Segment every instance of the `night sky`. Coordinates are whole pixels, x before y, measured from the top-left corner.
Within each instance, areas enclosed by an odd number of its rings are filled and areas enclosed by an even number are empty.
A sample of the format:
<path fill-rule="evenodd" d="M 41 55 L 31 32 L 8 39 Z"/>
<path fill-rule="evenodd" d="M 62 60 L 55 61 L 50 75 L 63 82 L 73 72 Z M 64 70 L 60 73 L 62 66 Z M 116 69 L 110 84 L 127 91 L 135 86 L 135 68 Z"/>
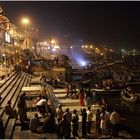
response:
<path fill-rule="evenodd" d="M 39 27 L 41 37 L 46 38 L 44 37 L 52 36 L 60 38 L 63 38 L 64 35 L 70 35 L 73 42 L 80 40 L 83 40 L 84 43 L 91 43 L 104 44 L 110 47 L 121 49 L 119 48 L 139 48 L 140 44 L 140 6 L 140 2 L 137 1 L 133 2 L 128 1 L 120 2 L 122 1 L 112 2 L 95 1 L 81 2 L 76 2 L 72 1 L 66 2 L 67 1 L 59 2 L 39 1 L 33 2 L 29 2 L 25 1 L 21 2 L 10 2 L 4 1 L 6 2 L 0 2 L 0 4 L 5 12 L 5 14 L 10 20 L 12 22 L 17 25 L 21 25 L 20 21 L 22 17 L 27 15 L 32 21 L 32 24 Z"/>

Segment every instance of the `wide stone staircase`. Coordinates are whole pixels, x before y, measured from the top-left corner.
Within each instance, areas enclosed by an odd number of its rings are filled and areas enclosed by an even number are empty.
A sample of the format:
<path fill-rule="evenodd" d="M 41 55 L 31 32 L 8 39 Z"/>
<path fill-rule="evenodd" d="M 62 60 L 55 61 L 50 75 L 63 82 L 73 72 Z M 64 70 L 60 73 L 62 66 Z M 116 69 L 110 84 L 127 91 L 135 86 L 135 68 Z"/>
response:
<path fill-rule="evenodd" d="M 29 85 L 30 80 L 30 76 L 28 74 L 24 73 L 20 74 L 22 73 L 15 73 L 13 74 L 7 79 L 2 82 L 1 81 L 0 90 L 0 96 L 2 97 L 0 109 L 0 114 L 3 120 L 5 132 L 5 138 L 7 139 L 11 138 L 14 128 L 14 123 L 15 125 L 16 118 L 13 119 L 9 118 L 9 116 L 5 113 L 4 109 L 6 105 L 9 100 L 11 101 L 11 105 L 13 109 L 17 109 L 17 104 L 18 98 L 20 94 L 21 90 L 22 87 L 27 85 L 28 83 Z"/>
<path fill-rule="evenodd" d="M 10 80 L 7 79 L 7 83 L 5 84 L 4 83 L 5 86 L 1 86 L 0 92 L 3 99 L 1 106 L 4 107 L 9 99 L 11 99 L 12 103 L 12 106 L 15 110 L 17 107 L 17 101 L 19 96 L 21 92 L 22 87 L 36 87 L 40 88 L 40 84 L 39 77 L 32 78 L 28 75 L 24 73 L 20 74 L 16 73 L 11 76 Z M 5 129 L 5 138 L 8 139 L 12 138 L 13 139 L 58 139 L 57 134 L 45 133 L 38 134 L 36 133 L 31 132 L 29 129 L 25 130 L 21 130 L 21 126 L 19 124 L 19 120 L 15 119 L 9 119 L 7 115 L 4 113 L 3 109 L 4 108 L 0 109 L 0 112 L 4 121 Z M 81 107 L 79 104 L 79 99 L 69 99 L 65 98 L 66 92 L 65 88 L 59 89 L 54 88 L 50 85 L 46 85 L 46 93 L 49 99 L 50 106 L 53 110 L 55 113 L 55 110 L 59 103 L 60 104 L 61 104 L 64 111 L 67 108 L 69 108 L 71 112 L 75 109 L 77 109 L 79 117 L 79 127 L 80 127 L 79 131 L 81 134 L 81 111 L 80 113 L 81 108 L 88 108 L 85 106 Z M 27 114 L 28 118 L 31 118 L 36 113 L 40 114 L 39 113 L 34 107 L 34 105 L 33 100 L 39 95 L 39 91 L 35 91 L 37 92 L 31 92 L 27 93 L 28 97 L 28 100 L 26 100 L 27 104 L 28 111 Z M 93 124 L 94 124 L 95 118 L 95 112 L 99 107 L 100 106 L 93 105 L 92 108 L 92 110 L 94 114 L 93 120 Z M 39 116 L 41 121 L 43 121 L 44 117 L 43 119 L 42 116 Z M 128 137 L 126 138 L 132 138 L 131 136 L 127 134 Z M 12 83 L 8 86 L 7 85 L 9 84 L 8 83 Z M 92 139 L 93 137 L 93 133 L 91 137 Z M 93 128 L 92 126 L 92 131 L 94 131 Z M 7 86 L 7 90 L 6 88 L 6 85 Z M 7 100 L 7 101 L 4 100 L 8 99 Z"/>

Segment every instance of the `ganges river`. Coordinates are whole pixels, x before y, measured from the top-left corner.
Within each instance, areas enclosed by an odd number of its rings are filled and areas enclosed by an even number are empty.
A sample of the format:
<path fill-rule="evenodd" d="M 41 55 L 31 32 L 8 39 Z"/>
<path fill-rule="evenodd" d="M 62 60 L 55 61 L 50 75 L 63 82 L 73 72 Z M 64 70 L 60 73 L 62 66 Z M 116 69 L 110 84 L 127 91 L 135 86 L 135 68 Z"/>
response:
<path fill-rule="evenodd" d="M 121 119 L 122 127 L 130 133 L 133 137 L 134 138 L 140 138 L 140 102 L 138 103 L 133 103 L 127 102 L 122 99 L 120 95 L 106 95 L 106 97 L 109 101 L 109 105 L 110 103 L 111 111 L 116 105 L 119 109 L 120 115 L 121 115 Z M 134 92 L 137 93 L 140 97 L 140 85 L 133 85 L 131 86 Z"/>

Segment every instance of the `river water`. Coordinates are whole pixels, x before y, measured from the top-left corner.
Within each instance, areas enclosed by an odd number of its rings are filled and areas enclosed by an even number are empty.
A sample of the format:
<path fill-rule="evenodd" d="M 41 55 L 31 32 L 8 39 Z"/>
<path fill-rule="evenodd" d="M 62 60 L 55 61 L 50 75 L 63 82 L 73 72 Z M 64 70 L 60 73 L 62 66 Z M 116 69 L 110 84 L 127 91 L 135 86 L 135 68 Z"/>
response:
<path fill-rule="evenodd" d="M 112 111 L 113 109 L 113 108 L 117 106 L 119 108 L 119 112 L 122 119 L 121 120 L 122 127 L 130 133 L 133 137 L 134 138 L 140 138 L 140 102 L 138 103 L 131 103 L 123 100 L 120 95 L 106 95 L 106 97 L 109 101 L 109 103 Z M 131 87 L 134 93 L 138 93 L 136 94 L 140 96 L 140 85 L 136 84 L 138 85 L 131 85 Z"/>

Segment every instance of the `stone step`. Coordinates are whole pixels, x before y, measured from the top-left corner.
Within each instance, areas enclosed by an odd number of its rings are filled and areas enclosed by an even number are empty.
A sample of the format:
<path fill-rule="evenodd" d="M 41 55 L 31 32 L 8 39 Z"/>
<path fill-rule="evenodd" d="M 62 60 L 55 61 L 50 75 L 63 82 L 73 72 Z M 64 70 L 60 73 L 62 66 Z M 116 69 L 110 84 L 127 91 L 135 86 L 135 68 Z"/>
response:
<path fill-rule="evenodd" d="M 65 95 L 67 94 L 61 94 L 63 93 L 59 94 L 55 94 L 55 96 L 59 99 L 66 99 Z"/>
<path fill-rule="evenodd" d="M 59 103 L 63 106 L 79 106 L 79 100 L 77 99 L 62 99 L 58 101 L 60 102 Z"/>
<path fill-rule="evenodd" d="M 53 89 L 54 94 L 66 94 L 67 93 L 66 89 L 62 89 L 64 88 L 60 89 Z"/>

